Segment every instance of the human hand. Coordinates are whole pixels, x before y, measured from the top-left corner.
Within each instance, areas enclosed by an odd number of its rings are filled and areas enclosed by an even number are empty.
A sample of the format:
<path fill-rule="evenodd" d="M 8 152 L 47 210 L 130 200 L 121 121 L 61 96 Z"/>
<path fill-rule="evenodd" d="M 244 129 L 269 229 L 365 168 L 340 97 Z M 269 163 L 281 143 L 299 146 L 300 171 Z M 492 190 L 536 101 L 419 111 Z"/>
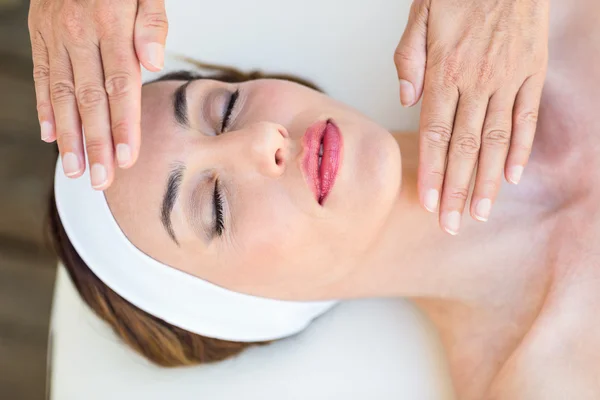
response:
<path fill-rule="evenodd" d="M 536 128 L 539 105 L 547 68 L 548 48 L 549 0 L 414 0 L 406 29 L 395 52 L 394 59 L 400 81 L 400 94 L 402 105 L 413 106 L 423 94 L 420 128 L 420 154 L 418 184 L 420 201 L 427 210 L 440 213 L 440 226 L 451 234 L 458 234 L 463 211 L 470 192 L 470 183 L 476 164 L 477 171 L 470 208 L 471 217 L 485 222 L 502 183 L 502 171 L 509 182 L 517 184 L 529 158 Z"/>
<path fill-rule="evenodd" d="M 104 191 L 111 183 L 114 175 L 115 155 L 120 167 L 127 168 L 134 164 L 138 156 L 140 143 L 141 99 L 141 79 L 140 62 L 149 71 L 159 71 L 163 68 L 164 48 L 168 26 L 163 0 L 86 0 L 31 0 L 28 22 L 33 56 L 35 89 L 42 139 L 47 142 L 57 141 L 66 175 L 73 178 L 81 176 L 85 169 L 85 156 L 83 148 L 83 134 L 91 171 L 92 187 Z"/>

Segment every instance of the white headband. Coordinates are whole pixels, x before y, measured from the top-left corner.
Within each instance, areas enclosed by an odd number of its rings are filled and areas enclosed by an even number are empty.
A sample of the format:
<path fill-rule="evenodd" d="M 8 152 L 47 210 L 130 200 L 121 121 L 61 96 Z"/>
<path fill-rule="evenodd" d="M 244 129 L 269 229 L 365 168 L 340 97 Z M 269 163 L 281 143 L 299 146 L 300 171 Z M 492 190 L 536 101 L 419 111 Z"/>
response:
<path fill-rule="evenodd" d="M 92 189 L 88 170 L 78 179 L 67 178 L 63 172 L 62 164 L 59 157 L 55 172 L 55 197 L 59 216 L 70 241 L 81 258 L 101 281 L 122 297 L 142 310 L 186 331 L 213 338 L 241 342 L 268 341 L 290 336 L 304 330 L 311 321 L 331 308 L 337 302 L 296 302 L 268 299 L 233 292 L 163 264 L 143 253 L 129 241 L 119 227 L 108 206 L 103 192 Z"/>

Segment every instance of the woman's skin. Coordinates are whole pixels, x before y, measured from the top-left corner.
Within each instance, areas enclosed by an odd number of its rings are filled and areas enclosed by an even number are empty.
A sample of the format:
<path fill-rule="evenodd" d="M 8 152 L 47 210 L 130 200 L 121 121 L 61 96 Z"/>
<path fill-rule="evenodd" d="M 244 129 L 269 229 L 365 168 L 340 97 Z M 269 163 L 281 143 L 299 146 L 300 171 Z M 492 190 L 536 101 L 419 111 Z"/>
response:
<path fill-rule="evenodd" d="M 599 180 L 600 123 L 597 119 L 600 81 L 600 31 L 595 16 L 600 15 L 600 5 L 590 0 L 578 0 L 577 4 L 559 5 L 553 9 L 549 68 L 531 160 L 519 186 L 504 184 L 488 223 L 465 218 L 459 235 L 454 237 L 439 231 L 436 217 L 421 208 L 417 192 L 418 138 L 416 134 L 391 135 L 352 109 L 308 89 L 292 83 L 263 80 L 241 84 L 239 108 L 233 114 L 231 131 L 214 136 L 234 85 L 211 81 L 194 81 L 188 88 L 188 117 L 192 128 L 178 127 L 172 114 L 172 95 L 182 82 L 160 82 L 144 87 L 142 107 L 144 139 L 138 163 L 128 170 L 120 170 L 106 195 L 116 219 L 131 241 L 147 254 L 177 268 L 236 291 L 286 299 L 312 299 L 402 296 L 412 298 L 439 329 L 459 399 L 600 399 L 600 324 L 596 316 L 600 301 L 600 253 L 596 245 L 600 237 Z M 343 134 L 344 152 L 340 172 L 329 198 L 320 208 L 301 175 L 297 160 L 302 154 L 301 138 L 310 123 L 332 116 Z M 187 166 L 171 219 L 177 243 L 171 239 L 159 220 L 168 172 L 175 160 Z M 211 229 L 213 180 L 202 187 L 204 168 L 212 168 L 221 183 L 226 200 L 224 236 L 205 240 L 201 220 Z"/>

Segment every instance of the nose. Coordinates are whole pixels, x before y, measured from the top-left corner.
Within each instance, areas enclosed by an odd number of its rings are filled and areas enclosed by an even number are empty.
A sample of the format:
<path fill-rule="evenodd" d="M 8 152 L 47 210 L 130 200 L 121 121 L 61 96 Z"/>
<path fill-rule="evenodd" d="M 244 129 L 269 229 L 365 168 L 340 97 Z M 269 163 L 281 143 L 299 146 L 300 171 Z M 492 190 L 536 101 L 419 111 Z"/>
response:
<path fill-rule="evenodd" d="M 235 160 L 231 160 L 237 163 L 250 164 L 254 165 L 258 170 L 262 174 L 269 177 L 278 177 L 282 175 L 285 170 L 289 151 L 289 134 L 285 127 L 278 124 L 267 122 L 259 122 L 234 132 L 226 133 L 239 147 L 237 153 L 241 159 Z"/>

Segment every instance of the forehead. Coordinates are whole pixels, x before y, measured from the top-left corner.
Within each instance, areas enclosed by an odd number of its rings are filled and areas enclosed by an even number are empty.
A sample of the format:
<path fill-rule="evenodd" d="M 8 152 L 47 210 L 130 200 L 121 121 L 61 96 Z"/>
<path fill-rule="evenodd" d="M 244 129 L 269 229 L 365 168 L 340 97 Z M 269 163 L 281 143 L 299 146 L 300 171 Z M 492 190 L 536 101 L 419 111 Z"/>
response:
<path fill-rule="evenodd" d="M 129 169 L 116 168 L 114 182 L 105 193 L 112 212 L 120 227 L 133 244 L 145 251 L 153 243 L 163 243 L 170 241 L 160 222 L 160 208 L 171 165 L 185 154 L 185 136 L 182 128 L 176 123 L 173 113 L 172 97 L 175 89 L 185 82 L 167 81 L 153 83 L 143 87 L 142 96 L 141 146 L 137 162 Z"/>
<path fill-rule="evenodd" d="M 161 81 L 147 84 L 142 87 L 142 123 L 154 122 L 158 120 L 163 120 L 169 112 L 172 116 L 172 102 L 174 93 L 176 89 L 186 82 L 184 81 Z M 142 135 L 145 136 L 144 130 L 142 130 Z"/>

